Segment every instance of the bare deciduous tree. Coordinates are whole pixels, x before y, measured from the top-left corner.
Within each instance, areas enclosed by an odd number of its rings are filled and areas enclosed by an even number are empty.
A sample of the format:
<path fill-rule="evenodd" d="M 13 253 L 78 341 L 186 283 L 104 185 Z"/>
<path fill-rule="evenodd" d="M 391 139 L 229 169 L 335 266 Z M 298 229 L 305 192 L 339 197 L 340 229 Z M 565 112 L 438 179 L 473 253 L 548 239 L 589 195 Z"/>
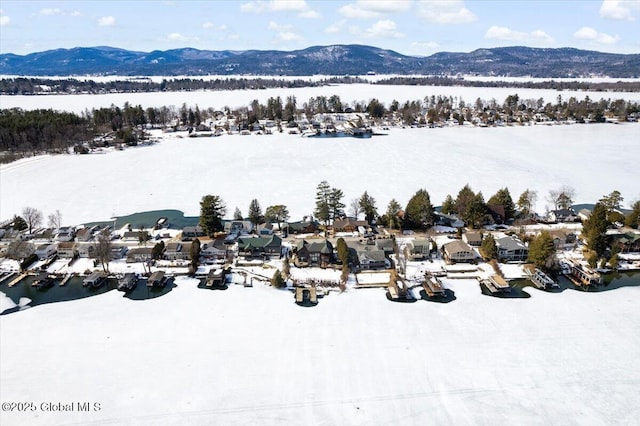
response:
<path fill-rule="evenodd" d="M 22 216 L 27 224 L 29 233 L 32 233 L 33 229 L 37 227 L 42 223 L 43 217 L 42 212 L 35 208 L 31 207 L 25 207 L 22 212 Z"/>
<path fill-rule="evenodd" d="M 95 252 L 95 256 L 97 260 L 101 263 L 104 271 L 108 274 L 109 272 L 109 263 L 111 259 L 112 253 L 112 246 L 110 236 L 107 231 L 103 231 L 98 234 Z"/>
<path fill-rule="evenodd" d="M 50 214 L 48 217 L 48 226 L 57 230 L 61 227 L 62 215 L 60 211 L 56 209 L 55 213 Z"/>
<path fill-rule="evenodd" d="M 359 214 L 362 212 L 360 204 L 360 200 L 356 198 L 355 198 L 351 200 L 350 204 L 350 208 L 349 212 L 353 218 L 358 219 Z"/>

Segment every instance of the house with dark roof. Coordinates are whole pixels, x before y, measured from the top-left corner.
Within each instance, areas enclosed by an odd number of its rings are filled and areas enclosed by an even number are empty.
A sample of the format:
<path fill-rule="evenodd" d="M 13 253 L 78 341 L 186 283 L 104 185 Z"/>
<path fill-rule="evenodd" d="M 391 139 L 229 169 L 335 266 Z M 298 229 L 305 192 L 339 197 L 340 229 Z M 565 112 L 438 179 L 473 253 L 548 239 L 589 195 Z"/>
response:
<path fill-rule="evenodd" d="M 225 237 L 220 237 L 222 238 L 217 238 L 208 243 L 207 243 L 202 246 L 200 254 L 204 259 L 209 261 L 222 260 L 226 259 L 227 255 L 227 246 L 225 243 Z"/>
<path fill-rule="evenodd" d="M 383 251 L 385 254 L 385 256 L 389 257 L 394 251 L 394 240 L 393 240 L 389 238 L 386 238 L 382 239 L 376 239 L 375 242 L 376 247 Z"/>
<path fill-rule="evenodd" d="M 529 251 L 528 247 L 521 241 L 515 237 L 507 236 L 508 237 L 499 238 L 495 240 L 498 251 L 498 260 L 505 262 L 522 262 L 527 260 Z"/>
<path fill-rule="evenodd" d="M 238 253 L 246 257 L 280 257 L 282 250 L 282 239 L 276 235 L 272 235 L 267 237 L 241 237 L 238 241 Z"/>
<path fill-rule="evenodd" d="M 308 242 L 305 240 L 299 241 L 294 250 L 294 263 L 299 266 L 319 266 L 323 267 L 335 262 L 335 257 L 332 243 L 326 239 L 318 241 Z"/>
<path fill-rule="evenodd" d="M 287 224 L 288 232 L 291 234 L 309 234 L 316 233 L 319 229 L 319 223 L 314 221 L 300 221 L 296 222 L 291 222 Z"/>
<path fill-rule="evenodd" d="M 166 245 L 163 256 L 165 260 L 191 260 L 191 253 L 190 255 L 191 247 L 191 242 L 170 242 Z"/>
<path fill-rule="evenodd" d="M 548 217 L 549 221 L 554 222 L 572 222 L 577 221 L 578 217 L 575 212 L 571 209 L 560 209 L 558 210 L 553 210 L 549 212 Z"/>
<path fill-rule="evenodd" d="M 205 234 L 201 226 L 199 225 L 195 225 L 197 226 L 187 226 L 183 228 L 182 233 L 182 240 L 185 241 L 204 236 Z"/>

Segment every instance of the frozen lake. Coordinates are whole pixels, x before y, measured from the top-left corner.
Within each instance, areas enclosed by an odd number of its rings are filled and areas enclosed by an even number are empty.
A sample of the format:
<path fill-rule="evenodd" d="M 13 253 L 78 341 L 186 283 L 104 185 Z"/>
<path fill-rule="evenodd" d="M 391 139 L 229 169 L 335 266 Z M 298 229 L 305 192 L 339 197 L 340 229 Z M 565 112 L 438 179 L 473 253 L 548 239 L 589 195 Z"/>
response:
<path fill-rule="evenodd" d="M 71 225 L 149 210 L 178 209 L 190 216 L 199 214 L 199 202 L 205 194 L 219 195 L 226 201 L 229 217 L 237 205 L 246 214 L 251 199 L 258 199 L 263 209 L 274 204 L 287 204 L 294 222 L 314 211 L 316 186 L 324 180 L 344 191 L 346 204 L 366 191 L 377 200 L 379 210 L 383 213 L 392 197 L 404 206 L 419 188 L 427 189 L 434 204 L 439 205 L 449 193 L 454 196 L 468 182 L 474 191 L 482 191 L 486 200 L 500 188 L 507 186 L 515 200 L 527 188 L 538 191 L 537 211 L 544 212 L 548 190 L 565 185 L 575 187 L 577 203 L 592 203 L 615 189 L 621 192 L 627 206 L 640 197 L 640 171 L 638 167 L 640 124 L 615 124 L 487 128 L 391 129 L 389 135 L 363 139 L 350 138 L 318 139 L 285 134 L 240 136 L 230 135 L 214 138 L 169 138 L 154 146 L 134 148 L 102 154 L 43 156 L 0 166 L 0 218 L 5 219 L 20 213 L 25 206 L 37 207 L 46 216 L 60 209 L 65 224 Z"/>

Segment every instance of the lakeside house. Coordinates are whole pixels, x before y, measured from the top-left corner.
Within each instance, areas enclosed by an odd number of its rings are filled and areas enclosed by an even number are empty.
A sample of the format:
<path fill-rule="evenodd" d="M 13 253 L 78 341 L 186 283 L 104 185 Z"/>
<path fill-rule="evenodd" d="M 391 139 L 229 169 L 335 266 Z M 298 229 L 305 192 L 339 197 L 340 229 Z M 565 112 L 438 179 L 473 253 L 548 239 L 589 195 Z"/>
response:
<path fill-rule="evenodd" d="M 130 249 L 127 253 L 126 263 L 146 262 L 152 259 L 153 248 L 149 247 L 138 247 Z"/>
<path fill-rule="evenodd" d="M 294 249 L 294 263 L 298 266 L 316 266 L 325 267 L 335 262 L 334 248 L 331 242 L 326 239 L 319 241 L 309 242 L 305 240 L 298 242 Z"/>
<path fill-rule="evenodd" d="M 51 243 L 45 243 L 40 245 L 36 248 L 35 253 L 38 257 L 39 260 L 43 260 L 48 259 L 57 254 L 57 248 L 55 244 Z"/>
<path fill-rule="evenodd" d="M 503 262 L 521 262 L 526 261 L 528 257 L 529 249 L 524 243 L 515 237 L 508 236 L 506 237 L 495 239 L 498 253 L 498 259 Z"/>
<path fill-rule="evenodd" d="M 470 262 L 476 261 L 477 257 L 475 252 L 468 244 L 463 241 L 459 240 L 454 240 L 454 241 L 447 243 L 442 246 L 442 250 L 444 258 L 447 263 Z"/>
<path fill-rule="evenodd" d="M 416 238 L 407 243 L 407 244 L 404 248 L 404 254 L 407 260 L 414 261 L 421 261 L 426 260 L 430 258 L 431 242 L 429 239 L 420 238 Z"/>
<path fill-rule="evenodd" d="M 468 230 L 462 234 L 462 240 L 471 246 L 476 247 L 480 247 L 482 242 L 483 236 L 482 232 L 476 231 L 472 231 Z"/>
<path fill-rule="evenodd" d="M 272 235 L 267 237 L 241 237 L 238 241 L 238 253 L 246 258 L 262 257 L 261 258 L 280 256 L 282 252 L 282 239 L 276 235 Z"/>
<path fill-rule="evenodd" d="M 191 253 L 190 255 L 191 248 L 191 242 L 171 242 L 166 245 L 163 255 L 164 259 L 173 261 L 178 260 L 191 260 Z"/>

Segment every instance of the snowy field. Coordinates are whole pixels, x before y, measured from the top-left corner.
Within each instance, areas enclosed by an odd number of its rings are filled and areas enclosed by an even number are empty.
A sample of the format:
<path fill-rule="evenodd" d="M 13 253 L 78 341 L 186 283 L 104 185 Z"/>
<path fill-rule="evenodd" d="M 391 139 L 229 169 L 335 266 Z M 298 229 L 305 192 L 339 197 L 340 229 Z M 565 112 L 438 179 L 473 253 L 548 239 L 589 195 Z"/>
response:
<path fill-rule="evenodd" d="M 354 102 L 368 104 L 371 99 L 376 98 L 388 107 L 394 99 L 401 103 L 406 101 L 423 100 L 427 96 L 452 96 L 458 100 L 462 99 L 468 104 L 473 104 L 477 98 L 487 101 L 494 99 L 500 106 L 509 95 L 518 94 L 521 100 L 542 98 L 547 102 L 556 103 L 559 94 L 564 101 L 572 97 L 582 101 L 587 96 L 593 101 L 604 99 L 621 99 L 640 102 L 640 92 L 593 92 L 545 89 L 525 89 L 476 87 L 409 86 L 387 85 L 352 84 L 350 85 L 335 85 L 328 87 L 289 88 L 277 88 L 261 90 L 169 92 L 107 94 L 101 95 L 80 94 L 76 95 L 0 96 L 0 104 L 5 108 L 19 107 L 25 109 L 51 108 L 55 110 L 71 111 L 81 113 L 92 108 L 109 107 L 113 104 L 122 107 L 126 101 L 133 105 L 141 104 L 144 108 L 151 107 L 174 106 L 178 108 L 184 103 L 192 107 L 221 109 L 226 106 L 233 108 L 247 106 L 255 99 L 264 104 L 271 97 L 281 97 L 284 101 L 289 96 L 295 96 L 299 107 L 311 97 L 339 95 L 344 105 L 350 105 Z"/>
<path fill-rule="evenodd" d="M 532 290 L 530 299 L 499 299 L 481 295 L 476 282 L 465 280 L 445 281 L 458 299 L 448 305 L 421 301 L 411 304 L 388 302 L 382 289 L 354 290 L 325 297 L 315 308 L 303 308 L 293 304 L 293 294 L 259 285 L 247 289 L 237 285 L 224 292 L 196 289 L 193 280 L 177 279 L 178 288 L 161 298 L 132 302 L 115 291 L 82 300 L 40 306 L 0 319 L 1 396 L 3 401 L 36 402 L 36 412 L 1 412 L 2 425 L 169 425 L 239 424 L 362 425 L 550 425 L 632 425 L 640 419 L 640 330 L 639 286 L 592 294 L 571 291 L 555 294 Z M 80 402 L 100 403 L 100 411 L 85 413 L 41 412 L 41 402 L 63 403 Z"/>
<path fill-rule="evenodd" d="M 640 123 L 489 128 L 391 129 L 389 135 L 365 139 L 345 138 L 329 139 L 307 138 L 286 134 L 241 136 L 230 135 L 214 138 L 169 138 L 153 146 L 133 148 L 104 154 L 42 156 L 0 166 L 0 219 L 8 219 L 28 205 L 40 209 L 45 216 L 59 209 L 67 226 L 149 210 L 178 209 L 189 215 L 199 215 L 199 202 L 205 194 L 220 195 L 226 202 L 229 217 L 237 207 L 245 214 L 252 199 L 258 199 L 263 209 L 270 205 L 283 204 L 288 205 L 292 220 L 299 220 L 314 210 L 316 186 L 323 180 L 344 191 L 346 204 L 366 191 L 376 199 L 380 210 L 384 211 L 391 198 L 396 198 L 403 207 L 418 189 L 427 188 L 434 204 L 439 205 L 449 193 L 454 196 L 467 183 L 487 198 L 506 185 L 515 199 L 526 188 L 538 191 L 537 211 L 544 212 L 548 190 L 567 185 L 575 187 L 577 203 L 592 203 L 615 189 L 621 192 L 627 205 L 640 198 L 640 171 L 638 167 Z"/>

